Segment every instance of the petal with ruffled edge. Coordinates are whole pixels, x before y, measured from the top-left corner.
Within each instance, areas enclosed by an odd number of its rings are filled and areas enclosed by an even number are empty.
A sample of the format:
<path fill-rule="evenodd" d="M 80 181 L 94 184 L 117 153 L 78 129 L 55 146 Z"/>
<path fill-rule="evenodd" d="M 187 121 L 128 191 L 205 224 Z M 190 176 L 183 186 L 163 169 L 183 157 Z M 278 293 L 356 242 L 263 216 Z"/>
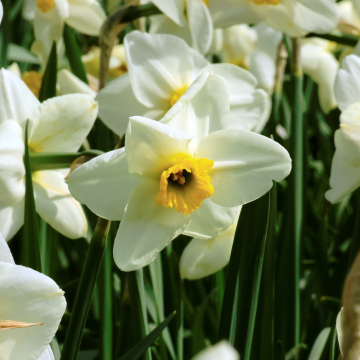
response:
<path fill-rule="evenodd" d="M 193 61 L 191 56 L 188 51 L 189 47 L 183 40 L 170 35 L 160 34 L 150 34 L 134 31 L 125 36 L 124 42 L 126 51 L 127 61 L 132 87 L 135 95 L 140 102 L 149 107 L 155 107 L 167 110 L 171 107 L 171 97 L 177 92 L 189 86 L 191 82 L 191 77 L 193 66 Z"/>
<path fill-rule="evenodd" d="M 69 4 L 69 17 L 66 19 L 66 23 L 81 33 L 94 36 L 99 36 L 101 27 L 106 19 L 106 15 L 103 9 L 100 4 L 97 0 L 68 0 Z"/>
<path fill-rule="evenodd" d="M 186 22 L 184 15 L 184 1 L 172 0 L 152 0 L 152 1 L 156 7 L 157 6 L 162 12 L 163 13 L 179 26 L 183 26 Z"/>
<path fill-rule="evenodd" d="M 127 161 L 129 165 L 128 169 L 130 173 L 136 173 L 140 175 L 147 174 L 157 174 L 159 175 L 173 164 L 174 155 L 181 153 L 187 155 L 193 155 L 192 151 L 190 147 L 190 143 L 193 137 L 186 133 L 173 128 L 167 125 L 150 119 L 139 117 L 131 117 L 126 135 L 125 145 Z"/>
<path fill-rule="evenodd" d="M 15 120 L 21 125 L 24 130 L 25 127 L 25 122 L 31 115 L 36 107 L 40 104 L 38 100 L 22 80 L 13 73 L 5 69 L 0 69 L 0 98 L 1 102 L 0 111 L 0 123 L 1 123 L 7 120 Z"/>
<path fill-rule="evenodd" d="M 335 94 L 338 104 L 339 109 L 343 111 L 349 106 L 354 103 L 358 102 L 360 98 L 360 81 L 357 79 L 360 79 L 360 57 L 353 55 L 349 55 L 343 60 L 342 65 L 342 69 L 340 69 L 337 75 L 334 88 Z"/>
<path fill-rule="evenodd" d="M 60 95 L 75 94 L 85 94 L 89 95 L 94 98 L 96 96 L 96 92 L 88 85 L 82 81 L 76 76 L 71 73 L 68 69 L 63 69 L 58 71 L 57 75 L 58 87 L 58 92 Z"/>
<path fill-rule="evenodd" d="M 13 264 L 15 263 L 12 255 L 8 245 L 1 233 L 0 234 L 0 262 L 8 263 Z"/>
<path fill-rule="evenodd" d="M 178 212 L 174 209 L 164 207 L 156 203 L 155 200 L 159 185 L 157 180 L 148 180 L 134 189 L 131 195 L 117 234 L 115 239 L 114 250 L 114 259 L 117 266 L 124 271 L 132 271 L 144 267 L 154 260 L 159 252 L 164 248 L 175 238 L 183 232 L 191 220 L 191 216 Z"/>
<path fill-rule="evenodd" d="M 229 343 L 225 341 L 222 341 L 217 344 L 209 347 L 204 350 L 192 359 L 195 360 L 217 360 L 221 359 L 226 360 L 239 360 L 240 358 L 238 353 L 237 352 Z"/>
<path fill-rule="evenodd" d="M 30 323 L 42 323 L 44 324 L 21 329 L 4 330 L 0 332 L 0 352 L 3 360 L 12 360 L 27 359 L 36 360 L 42 355 L 55 334 L 65 310 L 66 304 L 64 293 L 53 280 L 46 276 L 29 268 L 1 262 L 0 265 L 0 287 L 1 319 Z"/>
<path fill-rule="evenodd" d="M 67 181 L 68 186 L 71 193 L 79 202 L 84 204 L 95 214 L 109 220 L 118 221 L 122 219 L 124 210 L 128 202 L 128 199 L 132 191 L 139 183 L 143 181 L 141 177 L 135 174 L 128 173 L 128 166 L 125 154 L 125 148 L 121 149 L 112 151 L 99 156 L 84 164 L 72 172 Z"/>
<path fill-rule="evenodd" d="M 190 224 L 184 232 L 184 235 L 191 236 L 196 238 L 205 239 L 209 239 L 214 238 L 222 231 L 228 228 L 235 220 L 238 215 L 238 207 L 225 207 L 218 205 L 214 203 L 209 199 L 204 199 L 200 208 L 193 212 L 192 216 L 192 220 Z"/>
<path fill-rule="evenodd" d="M 25 170 L 23 161 L 24 151 L 24 143 L 22 137 L 22 130 L 19 124 L 15 121 L 8 120 L 4 122 L 0 123 L 0 198 L 0 202 L 6 205 L 11 205 L 21 200 L 25 194 L 25 184 L 24 180 L 25 174 Z"/>
<path fill-rule="evenodd" d="M 246 130 L 226 129 L 213 133 L 201 140 L 196 152 L 196 157 L 214 160 L 214 165 L 209 172 L 214 189 L 214 193 L 210 198 L 213 202 L 223 206 L 231 207 L 245 204 L 260 197 L 270 190 L 273 184 L 273 180 L 280 181 L 286 177 L 290 172 L 291 168 L 291 160 L 289 154 L 286 149 L 276 142 L 266 137 Z"/>
<path fill-rule="evenodd" d="M 20 229 L 24 222 L 24 199 L 11 206 L 8 206 L 0 203 L 0 232 L 8 242 L 17 232 Z"/>
<path fill-rule="evenodd" d="M 210 133 L 227 127 L 230 115 L 229 98 L 229 92 L 225 80 L 221 77 L 211 73 L 207 72 L 199 76 L 190 86 L 170 110 L 165 115 L 160 122 L 168 125 L 178 130 L 185 132 L 190 135 L 194 136 L 195 144 Z"/>
<path fill-rule="evenodd" d="M 76 152 L 79 148 L 92 128 L 97 115 L 98 108 L 97 104 L 91 96 L 80 94 L 71 94 L 58 97 L 52 98 L 42 103 L 34 112 L 31 118 L 34 124 L 31 133 L 29 141 L 29 148 L 35 152 Z"/>
<path fill-rule="evenodd" d="M 64 179 L 69 170 L 55 170 L 53 171 L 40 171 L 32 173 L 36 209 L 40 216 L 55 229 L 62 234 L 72 239 L 82 238 L 86 236 L 88 227 L 87 220 L 81 206 L 72 196 L 69 191 Z"/>

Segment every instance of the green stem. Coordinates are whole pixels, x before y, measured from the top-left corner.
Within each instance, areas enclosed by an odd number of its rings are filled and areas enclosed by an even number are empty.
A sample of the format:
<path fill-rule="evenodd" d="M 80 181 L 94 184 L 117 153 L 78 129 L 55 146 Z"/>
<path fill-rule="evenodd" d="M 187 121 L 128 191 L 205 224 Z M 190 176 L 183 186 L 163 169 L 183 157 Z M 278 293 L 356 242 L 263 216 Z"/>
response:
<path fill-rule="evenodd" d="M 9 32 L 10 28 L 9 19 L 9 8 L 10 0 L 4 0 L 2 1 L 3 9 L 3 16 L 1 25 L 0 30 L 0 67 L 6 67 L 8 63 L 7 58 L 7 51 L 9 40 Z"/>
<path fill-rule="evenodd" d="M 99 217 L 90 244 L 85 261 L 76 296 L 69 325 L 67 331 L 62 353 L 61 360 L 76 360 L 78 355 L 79 350 L 86 319 L 87 317 L 94 288 L 98 275 L 101 263 L 106 246 L 106 238 L 110 225 L 110 221 L 104 219 Z"/>
<path fill-rule="evenodd" d="M 358 205 L 357 209 L 356 218 L 351 247 L 349 259 L 348 270 L 350 270 L 356 256 L 360 248 L 360 195 L 359 198 Z"/>
<path fill-rule="evenodd" d="M 147 4 L 138 6 L 130 6 L 127 11 L 125 15 L 123 17 L 121 23 L 126 23 L 131 22 L 140 18 L 155 15 L 162 14 L 161 10 L 151 3 Z"/>

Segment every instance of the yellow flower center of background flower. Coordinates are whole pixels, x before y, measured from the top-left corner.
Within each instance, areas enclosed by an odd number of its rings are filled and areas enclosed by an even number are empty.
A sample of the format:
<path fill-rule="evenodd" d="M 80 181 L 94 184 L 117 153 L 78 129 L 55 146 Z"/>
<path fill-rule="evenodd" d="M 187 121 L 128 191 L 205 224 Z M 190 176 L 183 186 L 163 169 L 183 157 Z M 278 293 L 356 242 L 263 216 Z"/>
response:
<path fill-rule="evenodd" d="M 209 4 L 209 0 L 202 0 L 202 1 L 208 8 Z"/>
<path fill-rule="evenodd" d="M 182 212 L 186 215 L 191 213 L 200 207 L 204 199 L 208 198 L 214 193 L 214 189 L 211 184 L 211 179 L 208 172 L 214 164 L 214 160 L 202 159 L 196 159 L 184 154 L 178 154 L 174 156 L 174 164 L 166 170 L 162 172 L 160 179 L 160 189 L 156 198 L 156 203 L 165 207 L 175 208 L 177 212 Z"/>
<path fill-rule="evenodd" d="M 46 13 L 53 9 L 55 6 L 55 1 L 53 0 L 36 0 L 36 5 L 41 12 Z"/>
<path fill-rule="evenodd" d="M 280 4 L 281 0 L 249 0 L 251 1 L 255 4 L 258 5 L 262 5 L 266 4 L 269 5 L 273 5 L 275 6 Z"/>
<path fill-rule="evenodd" d="M 170 97 L 169 102 L 170 100 L 171 107 L 176 103 L 186 90 L 188 87 L 186 86 L 178 90 Z"/>
<path fill-rule="evenodd" d="M 42 74 L 40 74 L 34 71 L 28 71 L 30 72 L 26 72 L 22 75 L 22 79 L 24 82 L 36 97 L 39 98 L 39 94 L 42 82 Z"/>

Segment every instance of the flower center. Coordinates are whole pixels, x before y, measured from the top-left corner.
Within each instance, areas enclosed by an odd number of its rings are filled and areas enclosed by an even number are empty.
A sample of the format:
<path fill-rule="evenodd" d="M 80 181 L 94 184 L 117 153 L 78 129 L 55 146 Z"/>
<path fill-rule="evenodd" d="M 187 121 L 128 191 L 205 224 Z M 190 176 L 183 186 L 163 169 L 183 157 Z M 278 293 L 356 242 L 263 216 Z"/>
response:
<path fill-rule="evenodd" d="M 208 7 L 209 7 L 209 0 L 202 0 L 203 3 Z"/>
<path fill-rule="evenodd" d="M 171 105 L 171 107 L 175 104 L 184 93 L 188 87 L 186 86 L 176 91 L 175 92 L 170 98 L 169 101 Z"/>
<path fill-rule="evenodd" d="M 53 9 L 55 6 L 55 0 L 36 0 L 36 5 L 41 12 L 46 13 Z"/>
<path fill-rule="evenodd" d="M 191 213 L 200 207 L 204 199 L 208 198 L 214 193 L 214 189 L 211 184 L 211 179 L 208 172 L 214 164 L 214 160 L 202 159 L 196 159 L 184 154 L 176 154 L 174 157 L 174 164 L 166 170 L 162 172 L 160 179 L 160 189 L 156 198 L 156 203 L 165 207 L 175 208 L 178 212 L 182 212 L 186 215 Z"/>
<path fill-rule="evenodd" d="M 22 79 L 28 87 L 37 98 L 39 98 L 39 94 L 42 82 L 42 75 L 36 72 L 31 70 L 32 71 L 26 72 L 22 75 Z"/>
<path fill-rule="evenodd" d="M 20 322 L 8 320 L 0 320 L 0 330 L 4 330 L 29 327 L 40 325 L 43 325 L 43 322 L 39 323 L 30 323 Z"/>
<path fill-rule="evenodd" d="M 266 4 L 269 5 L 273 5 L 275 6 L 280 4 L 281 0 L 249 0 L 251 1 L 256 5 L 262 5 Z"/>

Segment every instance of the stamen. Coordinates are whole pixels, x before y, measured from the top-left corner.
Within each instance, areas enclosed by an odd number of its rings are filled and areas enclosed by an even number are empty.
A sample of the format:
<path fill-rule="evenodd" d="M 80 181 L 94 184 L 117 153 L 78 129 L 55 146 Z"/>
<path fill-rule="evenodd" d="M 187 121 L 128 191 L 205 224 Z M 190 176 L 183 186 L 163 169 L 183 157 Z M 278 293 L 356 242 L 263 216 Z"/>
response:
<path fill-rule="evenodd" d="M 30 323 L 20 322 L 8 320 L 0 320 L 0 330 L 4 330 L 20 328 L 32 327 L 33 326 L 41 325 L 45 324 L 43 322 L 37 323 Z"/>

